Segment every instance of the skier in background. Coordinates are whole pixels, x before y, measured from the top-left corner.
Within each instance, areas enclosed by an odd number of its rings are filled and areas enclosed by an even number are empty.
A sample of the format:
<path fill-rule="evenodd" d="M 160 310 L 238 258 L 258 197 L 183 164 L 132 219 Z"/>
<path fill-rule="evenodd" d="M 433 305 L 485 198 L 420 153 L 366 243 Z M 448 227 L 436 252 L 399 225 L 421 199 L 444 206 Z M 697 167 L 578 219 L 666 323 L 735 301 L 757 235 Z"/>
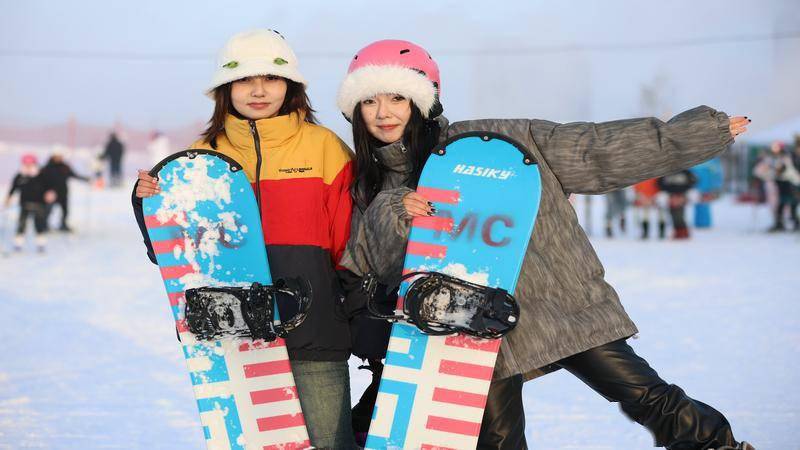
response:
<path fill-rule="evenodd" d="M 767 192 L 771 192 L 770 199 L 770 204 L 773 208 L 774 223 L 768 232 L 777 232 L 785 230 L 784 218 L 787 208 L 795 230 L 800 229 L 800 222 L 796 213 L 797 207 L 795 192 L 796 186 L 800 186 L 800 174 L 794 164 L 791 156 L 786 151 L 782 142 L 776 141 L 771 145 L 769 153 L 755 166 L 753 171 L 754 175 L 764 181 Z"/>
<path fill-rule="evenodd" d="M 54 203 L 47 206 L 45 214 L 45 226 L 49 229 L 49 218 L 55 204 L 59 205 L 62 212 L 59 230 L 66 232 L 72 231 L 67 222 L 69 211 L 69 190 L 68 181 L 72 178 L 86 182 L 90 182 L 90 178 L 75 173 L 71 166 L 64 162 L 62 153 L 54 153 L 42 169 L 41 176 L 46 178 L 48 186 L 52 186 L 56 194 L 56 199 Z"/>
<path fill-rule="evenodd" d="M 619 226 L 620 232 L 624 234 L 626 230 L 626 213 L 628 202 L 625 189 L 619 189 L 605 194 L 606 203 L 605 224 L 605 229 L 606 237 L 610 238 L 613 237 L 613 230 L 614 222 L 618 222 Z"/>
<path fill-rule="evenodd" d="M 109 135 L 109 139 L 106 145 L 104 151 L 100 156 L 99 159 L 109 161 L 110 175 L 109 185 L 112 187 L 117 187 L 121 185 L 122 169 L 122 161 L 125 151 L 125 146 L 118 138 L 115 132 L 113 132 Z"/>
<path fill-rule="evenodd" d="M 600 123 L 561 124 L 543 120 L 475 120 L 450 124 L 441 114 L 439 68 L 427 51 L 409 41 L 387 40 L 373 43 L 357 52 L 339 89 L 337 105 L 352 125 L 356 159 L 352 231 L 341 263 L 356 278 L 347 284 L 349 308 L 355 315 L 364 310 L 364 294 L 357 291 L 358 278 L 372 272 L 382 285 L 377 290 L 399 285 L 412 217 L 435 215 L 433 204 L 415 190 L 423 166 L 433 147 L 447 138 L 469 132 L 496 132 L 507 136 L 524 145 L 537 161 L 542 178 L 541 205 L 515 292 L 521 311 L 518 326 L 504 338 L 488 394 L 477 447 L 525 449 L 522 382 L 564 367 L 609 401 L 619 402 L 623 413 L 652 431 L 657 445 L 673 449 L 753 449 L 749 444 L 735 441 L 728 419 L 712 407 L 689 397 L 680 387 L 665 382 L 625 341 L 638 331 L 624 310 L 615 291 L 603 278 L 604 271 L 567 198 L 570 193 L 598 194 L 620 189 L 646 179 L 685 169 L 724 151 L 751 121 L 745 117 L 732 117 L 703 105 L 680 114 L 665 123 L 653 117 Z M 355 342 L 353 354 L 378 364 L 385 354 L 359 354 L 360 343 Z M 384 336 L 356 331 L 355 338 L 369 341 Z M 367 343 L 368 350 L 379 346 Z"/>
<path fill-rule="evenodd" d="M 20 211 L 14 244 L 14 250 L 18 252 L 22 250 L 25 240 L 25 232 L 29 219 L 33 219 L 36 236 L 35 243 L 38 252 L 44 253 L 46 243 L 45 210 L 48 203 L 52 203 L 57 196 L 47 181 L 41 174 L 36 156 L 32 154 L 26 154 L 21 157 L 21 166 L 19 172 L 14 177 L 5 201 L 6 208 L 10 206 L 12 197 L 19 190 L 20 198 Z"/>
<path fill-rule="evenodd" d="M 686 239 L 690 237 L 689 229 L 685 219 L 685 209 L 688 201 L 687 196 L 687 192 L 696 184 L 697 180 L 696 176 L 689 170 L 683 170 L 676 173 L 665 176 L 658 179 L 658 185 L 659 189 L 667 193 L 669 209 L 673 227 L 673 239 L 679 240 Z"/>
<path fill-rule="evenodd" d="M 664 209 L 660 203 L 658 183 L 656 178 L 652 178 L 638 183 L 633 186 L 635 194 L 635 198 L 634 202 L 635 212 L 641 231 L 641 239 L 644 240 L 648 239 L 650 230 L 650 210 L 654 208 L 657 221 L 659 239 L 665 238 L 666 234 L 666 222 Z"/>

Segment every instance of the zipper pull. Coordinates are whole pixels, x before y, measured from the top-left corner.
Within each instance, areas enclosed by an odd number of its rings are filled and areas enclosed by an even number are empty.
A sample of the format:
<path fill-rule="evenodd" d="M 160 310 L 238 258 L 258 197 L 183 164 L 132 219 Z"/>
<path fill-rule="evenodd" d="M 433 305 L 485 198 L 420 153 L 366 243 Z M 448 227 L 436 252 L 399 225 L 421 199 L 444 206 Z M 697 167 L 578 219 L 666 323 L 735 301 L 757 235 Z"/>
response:
<path fill-rule="evenodd" d="M 249 121 L 251 135 L 256 136 L 257 132 L 256 125 L 255 121 L 251 121 L 253 120 Z"/>
<path fill-rule="evenodd" d="M 400 149 L 402 153 L 406 153 L 407 150 L 406 149 L 404 145 L 404 144 L 401 143 L 400 145 Z"/>

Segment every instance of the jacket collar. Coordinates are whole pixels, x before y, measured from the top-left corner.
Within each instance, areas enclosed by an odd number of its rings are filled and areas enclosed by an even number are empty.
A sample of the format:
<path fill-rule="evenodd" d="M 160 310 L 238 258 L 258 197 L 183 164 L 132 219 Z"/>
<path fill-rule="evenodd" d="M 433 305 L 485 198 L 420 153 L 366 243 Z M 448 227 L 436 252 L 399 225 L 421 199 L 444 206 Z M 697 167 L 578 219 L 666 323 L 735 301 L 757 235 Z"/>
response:
<path fill-rule="evenodd" d="M 374 155 L 380 164 L 393 171 L 403 173 L 408 173 L 412 169 L 407 148 L 406 148 L 401 140 L 384 146 L 380 147 L 374 149 Z"/>
<path fill-rule="evenodd" d="M 391 170 L 405 174 L 411 172 L 412 167 L 409 158 L 408 151 L 401 140 L 384 146 L 375 148 L 374 153 L 377 160 L 384 166 Z M 440 141 L 442 140 L 449 123 L 445 117 L 440 115 L 435 119 L 438 123 L 440 128 Z"/>
<path fill-rule="evenodd" d="M 225 118 L 225 135 L 235 148 L 253 148 L 254 137 L 252 126 L 255 125 L 262 149 L 273 149 L 281 147 L 297 135 L 304 121 L 302 114 L 292 113 L 287 115 L 282 115 L 271 118 L 255 120 L 240 119 L 230 114 Z"/>

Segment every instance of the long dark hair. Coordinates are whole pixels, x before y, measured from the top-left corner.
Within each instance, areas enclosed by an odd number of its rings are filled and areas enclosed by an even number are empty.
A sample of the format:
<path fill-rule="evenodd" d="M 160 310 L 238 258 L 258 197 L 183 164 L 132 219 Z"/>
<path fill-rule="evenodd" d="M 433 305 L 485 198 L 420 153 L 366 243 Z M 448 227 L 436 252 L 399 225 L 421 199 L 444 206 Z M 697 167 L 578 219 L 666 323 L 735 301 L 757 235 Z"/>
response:
<path fill-rule="evenodd" d="M 363 211 L 372 201 L 379 192 L 382 186 L 386 172 L 392 170 L 380 163 L 375 154 L 376 148 L 386 145 L 372 136 L 367 128 L 361 113 L 360 104 L 356 104 L 352 116 L 353 138 L 356 156 L 355 161 L 355 174 L 351 192 L 357 206 Z M 416 105 L 411 102 L 411 115 L 403 134 L 402 140 L 407 152 L 411 165 L 411 172 L 408 187 L 416 188 L 422 169 L 432 149 L 438 142 L 440 127 L 436 121 L 425 119 Z"/>
<path fill-rule="evenodd" d="M 208 122 L 208 127 L 201 135 L 206 143 L 211 143 L 218 134 L 223 132 L 225 119 L 228 114 L 236 115 L 236 117 L 243 118 L 233 107 L 231 95 L 231 89 L 232 81 L 216 88 L 214 92 L 215 108 L 211 118 Z M 288 79 L 284 79 L 287 84 L 287 91 L 282 105 L 277 115 L 287 115 L 293 112 L 302 113 L 306 122 L 314 124 L 318 123 L 303 84 Z"/>

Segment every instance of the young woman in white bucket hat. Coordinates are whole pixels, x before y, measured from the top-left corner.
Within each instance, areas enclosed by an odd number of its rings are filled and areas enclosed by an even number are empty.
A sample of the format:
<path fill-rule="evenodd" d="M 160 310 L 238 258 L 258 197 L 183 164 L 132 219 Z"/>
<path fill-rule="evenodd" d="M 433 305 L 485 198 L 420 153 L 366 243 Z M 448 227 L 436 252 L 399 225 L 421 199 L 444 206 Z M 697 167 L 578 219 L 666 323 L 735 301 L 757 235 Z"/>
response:
<path fill-rule="evenodd" d="M 214 149 L 241 163 L 256 192 L 273 280 L 288 277 L 303 277 L 311 282 L 314 298 L 306 320 L 288 335 L 286 342 L 297 389 L 312 445 L 318 448 L 348 449 L 354 447 L 350 418 L 350 397 L 347 359 L 350 353 L 350 342 L 347 319 L 341 311 L 342 293 L 335 269 L 348 239 L 352 204 L 349 189 L 352 179 L 351 152 L 333 132 L 317 124 L 306 91 L 306 81 L 300 72 L 295 54 L 282 36 L 273 30 L 260 29 L 237 34 L 228 41 L 220 54 L 215 73 L 206 94 L 215 101 L 215 110 L 201 139 L 189 148 Z M 143 225 L 141 198 L 159 193 L 157 181 L 142 170 L 135 190 L 134 207 L 152 262 L 155 257 Z"/>

